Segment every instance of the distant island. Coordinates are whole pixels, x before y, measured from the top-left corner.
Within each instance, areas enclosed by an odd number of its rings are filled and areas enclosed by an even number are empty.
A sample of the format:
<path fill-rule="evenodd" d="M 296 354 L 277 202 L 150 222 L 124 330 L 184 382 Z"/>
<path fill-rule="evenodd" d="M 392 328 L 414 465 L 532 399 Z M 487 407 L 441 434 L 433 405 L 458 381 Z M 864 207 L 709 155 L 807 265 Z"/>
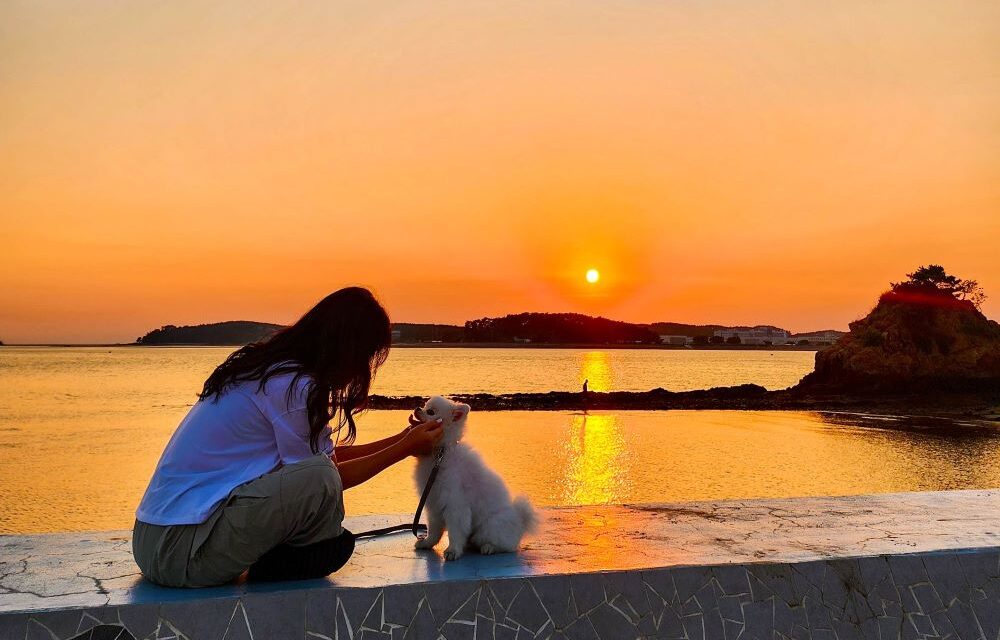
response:
<path fill-rule="evenodd" d="M 395 323 L 392 327 L 393 344 L 408 345 L 456 344 L 472 346 L 499 345 L 563 346 L 590 345 L 633 347 L 671 346 L 675 347 L 802 346 L 829 346 L 845 333 L 833 330 L 794 334 L 781 328 L 769 325 L 747 326 L 701 325 L 666 322 L 646 324 L 632 323 L 574 313 L 521 313 L 497 317 L 488 317 L 467 321 L 464 326 L 441 324 Z M 136 340 L 136 344 L 147 346 L 185 345 L 200 345 L 237 346 L 260 340 L 281 329 L 282 325 L 250 321 L 230 321 L 188 326 L 167 325 L 149 332 Z"/>
<path fill-rule="evenodd" d="M 149 332 L 136 340 L 136 344 L 150 346 L 173 345 L 217 345 L 221 346 L 242 345 L 260 340 L 283 328 L 282 325 L 249 321 L 228 321 L 216 323 L 188 326 L 167 325 Z"/>

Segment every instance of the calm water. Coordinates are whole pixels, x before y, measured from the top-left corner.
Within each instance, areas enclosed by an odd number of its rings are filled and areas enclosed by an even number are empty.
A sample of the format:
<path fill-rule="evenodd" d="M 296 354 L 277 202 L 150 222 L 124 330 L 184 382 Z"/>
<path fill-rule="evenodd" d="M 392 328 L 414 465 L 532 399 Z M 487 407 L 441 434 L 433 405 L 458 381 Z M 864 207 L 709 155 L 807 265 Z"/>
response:
<path fill-rule="evenodd" d="M 613 412 L 584 415 L 560 412 L 473 413 L 468 438 L 517 491 L 526 493 L 539 505 L 672 501 L 755 496 L 822 495 L 1000 486 L 1000 429 L 994 423 L 966 423 L 789 412 Z M 164 444 L 194 398 L 194 390 L 229 350 L 207 348 L 16 348 L 0 348 L 0 532 L 76 530 L 126 528 Z M 812 352 L 704 351 L 609 351 L 453 349 L 397 349 L 377 382 L 375 391 L 383 394 L 574 389 L 587 377 L 592 389 L 686 389 L 755 381 L 775 389 L 792 384 L 811 368 Z M 410 512 L 416 502 L 408 461 L 346 494 L 349 514 Z M 382 438 L 402 429 L 407 412 L 366 413 L 358 422 L 360 441 Z"/>

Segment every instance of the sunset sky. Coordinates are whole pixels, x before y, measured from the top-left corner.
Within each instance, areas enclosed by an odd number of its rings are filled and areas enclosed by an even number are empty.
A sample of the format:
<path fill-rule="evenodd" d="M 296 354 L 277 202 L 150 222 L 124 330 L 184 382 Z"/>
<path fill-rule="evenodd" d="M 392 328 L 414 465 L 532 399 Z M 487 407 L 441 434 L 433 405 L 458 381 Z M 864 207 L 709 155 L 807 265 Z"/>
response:
<path fill-rule="evenodd" d="M 353 283 L 375 289 L 396 321 L 450 322 L 520 311 L 577 311 L 633 321 L 772 323 L 796 331 L 838 327 L 866 313 L 885 286 L 922 263 L 935 262 L 986 287 L 986 315 L 1000 318 L 1000 3 L 945 0 L 794 2 L 532 0 L 521 2 L 198 2 L 10 1 L 0 3 L 0 334 L 5 342 L 127 342 L 160 325 L 244 319 L 289 323 L 328 291 Z M 601 271 L 596 285 L 583 278 L 590 267 Z"/>

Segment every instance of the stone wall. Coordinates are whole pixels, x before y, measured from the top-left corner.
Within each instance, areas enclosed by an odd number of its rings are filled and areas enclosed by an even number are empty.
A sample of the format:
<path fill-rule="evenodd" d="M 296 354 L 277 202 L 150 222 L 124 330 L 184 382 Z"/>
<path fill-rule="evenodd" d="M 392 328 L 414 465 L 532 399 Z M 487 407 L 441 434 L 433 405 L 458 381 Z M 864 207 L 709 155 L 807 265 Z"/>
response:
<path fill-rule="evenodd" d="M 437 553 L 413 551 L 411 538 L 400 536 L 361 543 L 348 568 L 326 580 L 265 585 L 237 585 L 201 590 L 170 590 L 147 584 L 137 576 L 127 552 L 128 538 L 120 533 L 41 536 L 0 536 L 0 639 L 153 639 L 230 640 L 286 638 L 310 639 L 491 638 L 657 638 L 743 640 L 758 638 L 876 639 L 949 638 L 998 640 L 1000 630 L 1000 491 L 962 491 L 871 496 L 573 508 L 546 511 L 543 540 L 528 541 L 522 554 L 484 557 L 472 554 L 446 564 Z M 369 519 L 358 525 L 384 524 L 392 518 Z"/>
<path fill-rule="evenodd" d="M 329 638 L 333 639 L 470 638 L 683 638 L 690 639 L 811 638 L 818 639 L 997 638 L 1000 633 L 1000 553 L 993 551 L 960 551 L 780 564 L 756 564 L 480 580 L 369 588 L 336 589 L 326 585 L 304 589 L 146 605 L 128 605 L 82 610 L 38 612 L 0 617 L 0 638 L 167 639 Z"/>

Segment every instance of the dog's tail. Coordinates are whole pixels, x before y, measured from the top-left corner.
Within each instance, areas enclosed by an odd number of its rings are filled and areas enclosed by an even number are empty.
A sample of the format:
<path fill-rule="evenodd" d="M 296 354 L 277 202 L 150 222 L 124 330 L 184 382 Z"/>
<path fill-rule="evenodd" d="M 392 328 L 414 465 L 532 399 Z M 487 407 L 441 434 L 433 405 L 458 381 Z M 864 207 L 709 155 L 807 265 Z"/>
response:
<path fill-rule="evenodd" d="M 526 496 L 521 495 L 513 499 L 513 506 L 520 518 L 525 532 L 531 533 L 536 530 L 538 522 L 538 517 L 530 502 Z"/>

